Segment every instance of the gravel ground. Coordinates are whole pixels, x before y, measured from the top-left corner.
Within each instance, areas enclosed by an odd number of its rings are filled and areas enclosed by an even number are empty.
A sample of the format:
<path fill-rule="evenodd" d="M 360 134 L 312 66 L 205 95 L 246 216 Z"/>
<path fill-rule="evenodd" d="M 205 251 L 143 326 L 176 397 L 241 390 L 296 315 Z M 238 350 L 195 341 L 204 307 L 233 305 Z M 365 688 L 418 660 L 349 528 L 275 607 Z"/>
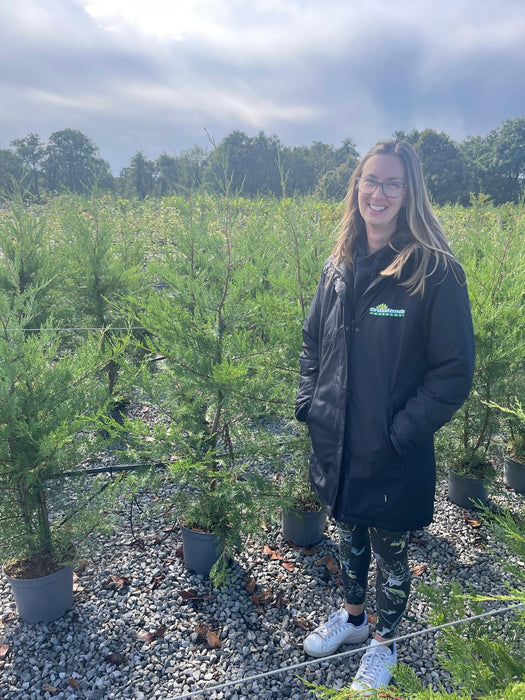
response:
<path fill-rule="evenodd" d="M 325 557 L 338 557 L 334 525 L 328 522 L 324 538 L 314 553 L 291 547 L 282 537 L 277 525 L 268 532 L 266 543 L 250 542 L 231 566 L 231 583 L 225 590 L 215 590 L 208 580 L 185 570 L 180 556 L 181 538 L 178 528 L 167 529 L 165 521 L 135 518 L 132 533 L 128 509 L 122 513 L 120 530 L 98 542 L 95 553 L 78 572 L 74 608 L 53 623 L 30 626 L 19 620 L 8 583 L 0 580 L 0 697 L 6 700 L 86 698 L 91 700 L 173 698 L 211 686 L 308 661 L 301 647 L 307 625 L 316 626 L 343 603 L 339 578 L 327 569 Z M 416 591 L 418 580 L 440 585 L 455 577 L 465 590 L 469 585 L 482 592 L 505 593 L 505 579 L 494 555 L 506 554 L 483 525 L 476 524 L 477 516 L 448 502 L 445 481 L 439 480 L 434 523 L 429 528 L 413 533 L 410 550 L 411 566 L 419 568 L 406 617 L 399 630 L 399 635 L 425 629 L 429 606 Z M 291 698 L 298 700 L 315 697 L 298 677 L 336 689 L 347 685 L 358 664 L 360 653 L 329 660 L 313 660 L 303 667 L 225 689 L 192 695 L 200 699 Z M 447 688 L 447 675 L 439 669 L 434 654 L 434 633 L 428 633 L 398 644 L 398 661 L 410 665 L 424 681 L 434 687 L 439 679 Z M 496 481 L 490 503 L 518 509 L 523 498 Z M 369 610 L 374 611 L 374 570 L 370 571 Z M 283 558 L 272 558 L 264 544 Z M 501 634 L 505 635 L 505 618 L 501 618 Z M 146 503 L 154 494 L 142 494 Z"/>

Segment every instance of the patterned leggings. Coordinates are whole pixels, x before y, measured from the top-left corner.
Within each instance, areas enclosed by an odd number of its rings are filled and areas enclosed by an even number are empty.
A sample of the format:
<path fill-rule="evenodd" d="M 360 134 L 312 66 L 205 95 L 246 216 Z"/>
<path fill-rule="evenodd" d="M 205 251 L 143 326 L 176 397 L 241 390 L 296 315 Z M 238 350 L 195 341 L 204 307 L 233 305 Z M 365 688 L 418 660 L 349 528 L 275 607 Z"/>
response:
<path fill-rule="evenodd" d="M 345 596 L 348 603 L 352 605 L 359 605 L 365 602 L 368 575 L 372 549 L 377 563 L 376 598 L 377 618 L 376 633 L 385 638 L 393 638 L 398 624 L 406 608 L 410 587 L 411 572 L 408 563 L 408 546 L 409 532 L 391 532 L 370 527 L 337 522 L 340 545 L 340 558 Z"/>

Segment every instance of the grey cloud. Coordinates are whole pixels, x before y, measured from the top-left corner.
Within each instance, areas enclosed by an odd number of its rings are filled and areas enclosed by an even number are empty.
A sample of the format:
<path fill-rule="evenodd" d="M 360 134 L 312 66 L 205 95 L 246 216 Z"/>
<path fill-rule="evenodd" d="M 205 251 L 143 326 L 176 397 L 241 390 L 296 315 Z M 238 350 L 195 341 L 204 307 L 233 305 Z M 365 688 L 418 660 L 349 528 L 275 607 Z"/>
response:
<path fill-rule="evenodd" d="M 196 29 L 175 38 L 146 36 L 127 24 L 118 33 L 86 12 L 80 1 L 52 0 L 19 0 L 15 7 L 3 11 L 0 46 L 2 102 L 0 109 L 0 147 L 6 147 L 10 140 L 36 131 L 44 140 L 51 132 L 65 127 L 78 128 L 91 137 L 116 172 L 140 149 L 153 159 L 163 151 L 177 152 L 196 144 L 207 147 L 205 128 L 219 140 L 235 129 L 275 134 L 288 146 L 319 140 L 336 144 L 351 136 L 361 150 L 398 129 L 433 127 L 459 139 L 497 127 L 503 119 L 521 116 L 525 111 L 525 97 L 523 93 L 525 17 L 521 0 L 507 0 L 504 13 L 500 2 L 471 0 L 441 8 L 433 3 L 399 0 L 394 11 L 390 0 L 344 3 L 332 0 L 275 2 L 260 0 L 247 4 L 238 0 L 224 0 L 217 11 L 222 30 L 214 34 Z"/>

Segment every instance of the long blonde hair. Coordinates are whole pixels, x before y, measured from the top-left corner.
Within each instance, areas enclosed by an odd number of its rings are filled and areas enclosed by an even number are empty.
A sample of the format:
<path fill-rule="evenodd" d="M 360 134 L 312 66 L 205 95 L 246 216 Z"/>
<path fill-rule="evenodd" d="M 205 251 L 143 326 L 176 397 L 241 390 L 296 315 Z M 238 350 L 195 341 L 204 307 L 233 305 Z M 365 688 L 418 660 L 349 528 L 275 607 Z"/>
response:
<path fill-rule="evenodd" d="M 407 180 L 406 198 L 398 217 L 398 230 L 407 231 L 411 238 L 410 242 L 399 251 L 390 265 L 380 274 L 400 279 L 404 265 L 413 255 L 415 263 L 412 274 L 401 284 L 409 289 L 410 294 L 424 294 L 425 278 L 434 271 L 441 261 L 446 268 L 455 257 L 449 247 L 442 229 L 433 211 L 425 185 L 421 166 L 416 153 L 408 143 L 396 140 L 384 140 L 374 145 L 361 160 L 352 174 L 348 192 L 345 199 L 345 210 L 339 226 L 340 233 L 333 252 L 335 266 L 342 261 L 348 267 L 352 267 L 356 242 L 361 235 L 366 234 L 365 223 L 358 208 L 358 181 L 368 160 L 375 155 L 397 155 L 404 164 Z M 434 256 L 434 268 L 427 274 L 428 263 Z"/>

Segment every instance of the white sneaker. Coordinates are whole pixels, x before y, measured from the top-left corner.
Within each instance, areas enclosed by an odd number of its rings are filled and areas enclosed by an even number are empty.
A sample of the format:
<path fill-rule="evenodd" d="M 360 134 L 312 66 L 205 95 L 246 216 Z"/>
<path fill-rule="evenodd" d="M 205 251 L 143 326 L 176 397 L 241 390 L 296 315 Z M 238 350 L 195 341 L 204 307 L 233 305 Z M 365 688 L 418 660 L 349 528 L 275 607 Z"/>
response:
<path fill-rule="evenodd" d="M 356 626 L 348 622 L 348 614 L 344 608 L 331 614 L 327 622 L 316 629 L 305 638 L 303 646 L 306 653 L 311 656 L 318 658 L 333 654 L 343 643 L 360 643 L 366 640 L 369 635 L 369 626 L 366 611 L 364 621 L 361 626 Z"/>
<path fill-rule="evenodd" d="M 361 691 L 365 691 L 369 689 L 377 689 L 388 685 L 397 662 L 397 654 L 394 642 L 391 646 L 385 645 L 373 638 L 370 643 L 369 649 L 365 653 L 361 660 L 359 668 L 351 685 L 351 690 Z"/>

